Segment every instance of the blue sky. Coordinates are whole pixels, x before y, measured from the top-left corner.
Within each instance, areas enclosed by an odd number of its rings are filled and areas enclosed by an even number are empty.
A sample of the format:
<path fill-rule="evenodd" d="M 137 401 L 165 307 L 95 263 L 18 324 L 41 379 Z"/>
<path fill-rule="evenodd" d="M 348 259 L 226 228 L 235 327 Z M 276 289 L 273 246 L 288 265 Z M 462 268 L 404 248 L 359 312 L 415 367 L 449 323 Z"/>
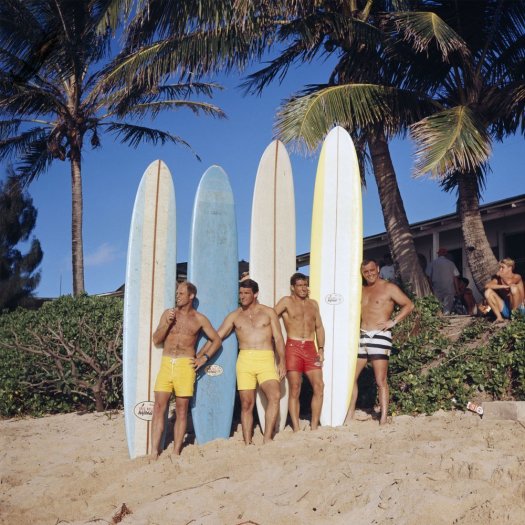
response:
<path fill-rule="evenodd" d="M 135 194 L 141 177 L 148 164 L 159 157 L 166 162 L 174 178 L 177 206 L 177 261 L 186 261 L 189 247 L 189 230 L 194 197 L 200 177 L 211 164 L 218 164 L 229 174 L 235 197 L 239 239 L 239 257 L 249 260 L 249 234 L 253 186 L 260 156 L 273 138 L 273 123 L 276 110 L 282 100 L 307 84 L 324 82 L 328 76 L 326 65 L 308 66 L 291 70 L 284 84 L 270 86 L 261 97 L 245 96 L 237 87 L 239 76 L 217 79 L 226 88 L 212 100 L 228 114 L 228 120 L 216 120 L 205 117 L 196 117 L 189 111 L 166 113 L 155 120 L 155 126 L 181 136 L 190 143 L 203 161 L 198 161 L 192 153 L 183 147 L 142 145 L 134 149 L 115 143 L 110 136 L 102 136 L 102 148 L 96 151 L 85 148 L 83 166 L 85 284 L 87 293 L 100 293 L 115 290 L 124 282 L 129 227 Z M 39 212 L 34 234 L 41 242 L 44 253 L 41 282 L 35 294 L 42 297 L 52 297 L 72 292 L 71 261 L 71 197 L 69 165 L 58 161 L 28 189 Z M 400 188 L 410 223 L 454 212 L 456 195 L 443 193 L 436 182 L 426 178 L 412 179 L 413 147 L 408 140 L 392 142 L 391 149 Z M 483 202 L 491 202 L 525 192 L 525 183 L 521 168 L 523 137 L 519 136 L 495 145 L 491 164 L 493 172 L 489 176 Z M 296 200 L 298 254 L 309 251 L 311 211 L 318 153 L 308 157 L 289 150 L 294 176 Z M 367 188 L 363 190 L 364 229 L 365 237 L 385 230 L 375 182 L 372 176 L 367 176 Z M 1 174 L 2 179 L 6 173 L 5 165 Z"/>

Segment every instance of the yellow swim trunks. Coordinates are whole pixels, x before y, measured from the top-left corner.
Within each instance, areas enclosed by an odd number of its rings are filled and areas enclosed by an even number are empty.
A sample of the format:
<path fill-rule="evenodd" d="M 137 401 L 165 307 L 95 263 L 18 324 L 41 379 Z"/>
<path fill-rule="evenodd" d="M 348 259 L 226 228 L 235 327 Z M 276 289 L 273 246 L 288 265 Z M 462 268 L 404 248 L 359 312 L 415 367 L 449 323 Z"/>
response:
<path fill-rule="evenodd" d="M 260 350 L 242 349 L 239 353 L 236 366 L 237 382 L 237 386 L 238 390 L 252 390 L 256 388 L 257 384 L 261 384 L 268 380 L 274 379 L 279 381 L 279 376 L 276 369 L 274 354 L 274 350 Z"/>
<path fill-rule="evenodd" d="M 174 358 L 163 356 L 159 372 L 156 381 L 154 390 L 158 392 L 175 392 L 175 396 L 180 397 L 192 397 L 194 392 L 194 386 L 196 375 L 195 369 L 191 363 L 191 358 L 182 357 Z"/>

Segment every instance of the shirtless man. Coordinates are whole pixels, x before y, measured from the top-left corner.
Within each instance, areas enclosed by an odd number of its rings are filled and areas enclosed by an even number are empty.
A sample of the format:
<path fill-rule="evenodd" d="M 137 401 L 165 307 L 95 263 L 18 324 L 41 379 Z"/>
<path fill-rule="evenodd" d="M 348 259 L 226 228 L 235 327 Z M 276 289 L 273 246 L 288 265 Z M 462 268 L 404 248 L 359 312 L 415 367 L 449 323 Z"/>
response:
<path fill-rule="evenodd" d="M 317 302 L 308 297 L 308 279 L 303 273 L 294 273 L 290 280 L 291 295 L 281 298 L 274 309 L 279 317 L 281 315 L 287 332 L 286 351 L 286 360 L 287 376 L 289 384 L 289 412 L 294 432 L 300 431 L 299 417 L 300 407 L 299 400 L 303 372 L 307 377 L 313 389 L 311 405 L 311 429 L 315 431 L 318 427 L 322 407 L 324 386 L 322 374 L 322 364 L 324 360 L 324 346 L 325 334 Z M 315 339 L 317 339 L 318 350 L 316 350 Z"/>
<path fill-rule="evenodd" d="M 267 443 L 273 439 L 273 433 L 279 412 L 279 405 L 281 393 L 280 382 L 286 375 L 284 348 L 284 342 L 278 317 L 273 309 L 257 302 L 258 290 L 258 284 L 249 278 L 239 282 L 239 298 L 241 306 L 227 316 L 218 330 L 219 336 L 224 340 L 234 329 L 239 343 L 239 354 L 236 367 L 237 381 L 241 404 L 241 422 L 244 440 L 246 445 L 251 444 L 253 431 L 253 411 L 255 403 L 255 395 L 257 382 L 268 400 L 265 416 L 265 429 L 263 442 Z M 277 371 L 275 363 L 274 343 L 278 358 Z M 207 344 L 202 349 L 207 352 Z"/>
<path fill-rule="evenodd" d="M 178 285 L 176 295 L 176 307 L 166 310 L 162 315 L 158 326 L 153 335 L 153 342 L 157 345 L 164 343 L 161 365 L 154 388 L 155 398 L 152 423 L 152 456 L 157 457 L 161 453 L 160 444 L 164 429 L 164 417 L 172 391 L 175 391 L 176 417 L 174 429 L 174 453 L 180 455 L 187 425 L 187 416 L 189 403 L 194 391 L 194 384 L 197 370 L 204 365 L 221 346 L 221 339 L 207 318 L 193 308 L 193 302 L 197 292 L 196 287 L 192 283 L 184 282 Z M 195 345 L 199 334 L 202 330 L 208 339 L 207 351 L 201 350 L 196 356 Z"/>
<path fill-rule="evenodd" d="M 387 380 L 388 362 L 392 346 L 391 329 L 411 313 L 414 307 L 412 302 L 397 285 L 384 280 L 379 277 L 379 267 L 376 260 L 365 260 L 361 263 L 361 273 L 366 282 L 362 290 L 361 313 L 361 332 L 355 380 L 350 407 L 345 423 L 354 417 L 358 391 L 357 381 L 368 360 L 371 362 L 378 390 L 378 394 L 381 410 L 380 425 L 387 423 L 389 396 L 389 390 Z M 396 316 L 391 318 L 395 305 L 401 306 Z"/>
<path fill-rule="evenodd" d="M 508 258 L 500 260 L 498 270 L 494 278 L 485 285 L 485 297 L 496 317 L 495 323 L 502 323 L 505 319 L 509 319 L 511 315 L 511 311 L 518 310 L 525 314 L 525 297 L 524 284 L 521 276 L 514 273 L 515 265 L 515 260 Z"/>

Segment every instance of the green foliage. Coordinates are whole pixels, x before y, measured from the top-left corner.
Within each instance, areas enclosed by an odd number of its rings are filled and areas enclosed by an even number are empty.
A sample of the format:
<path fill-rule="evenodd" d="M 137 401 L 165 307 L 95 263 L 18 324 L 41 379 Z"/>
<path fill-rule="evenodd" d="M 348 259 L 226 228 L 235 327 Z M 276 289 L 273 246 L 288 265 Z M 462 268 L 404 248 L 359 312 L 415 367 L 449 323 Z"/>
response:
<path fill-rule="evenodd" d="M 24 254 L 17 248 L 21 242 L 28 241 L 29 237 L 35 226 L 37 213 L 28 194 L 23 189 L 18 179 L 14 176 L 14 172 L 10 168 L 6 182 L 0 182 L 0 312 L 5 309 L 12 310 L 21 304 L 24 299 L 30 297 L 40 280 L 40 272 L 36 271 L 43 257 L 43 253 L 39 241 L 33 237 L 29 250 Z"/>
<path fill-rule="evenodd" d="M 37 311 L 19 309 L 14 312 L 0 316 L 0 416 L 9 417 L 20 414 L 40 415 L 46 413 L 66 412 L 77 409 L 98 410 L 120 407 L 122 403 L 122 299 L 82 296 L 77 297 L 65 296 L 45 304 Z"/>
<path fill-rule="evenodd" d="M 394 339 L 398 352 L 393 355 L 390 361 L 389 386 L 393 413 L 432 413 L 440 409 L 464 408 L 468 400 L 478 400 L 525 399 L 525 317 L 514 313 L 512 321 L 502 328 L 496 328 L 484 319 L 475 319 L 464 330 L 457 341 L 452 342 L 441 333 L 447 319 L 438 315 L 439 306 L 433 298 L 416 299 L 416 311 L 394 331 Z"/>

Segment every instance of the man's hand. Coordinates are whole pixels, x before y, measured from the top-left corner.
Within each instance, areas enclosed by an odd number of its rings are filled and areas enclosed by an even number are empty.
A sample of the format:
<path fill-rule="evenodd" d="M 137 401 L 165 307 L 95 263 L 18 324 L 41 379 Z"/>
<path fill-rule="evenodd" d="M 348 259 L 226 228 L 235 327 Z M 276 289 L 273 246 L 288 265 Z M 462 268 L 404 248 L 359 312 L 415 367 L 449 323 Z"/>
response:
<path fill-rule="evenodd" d="M 286 377 L 287 370 L 286 369 L 286 364 L 281 360 L 278 365 L 278 371 L 280 380 L 281 380 Z"/>
<path fill-rule="evenodd" d="M 321 365 L 323 364 L 325 359 L 324 356 L 324 349 L 325 348 L 321 347 L 318 350 L 317 354 L 318 354 L 317 360 L 320 364 Z"/>

